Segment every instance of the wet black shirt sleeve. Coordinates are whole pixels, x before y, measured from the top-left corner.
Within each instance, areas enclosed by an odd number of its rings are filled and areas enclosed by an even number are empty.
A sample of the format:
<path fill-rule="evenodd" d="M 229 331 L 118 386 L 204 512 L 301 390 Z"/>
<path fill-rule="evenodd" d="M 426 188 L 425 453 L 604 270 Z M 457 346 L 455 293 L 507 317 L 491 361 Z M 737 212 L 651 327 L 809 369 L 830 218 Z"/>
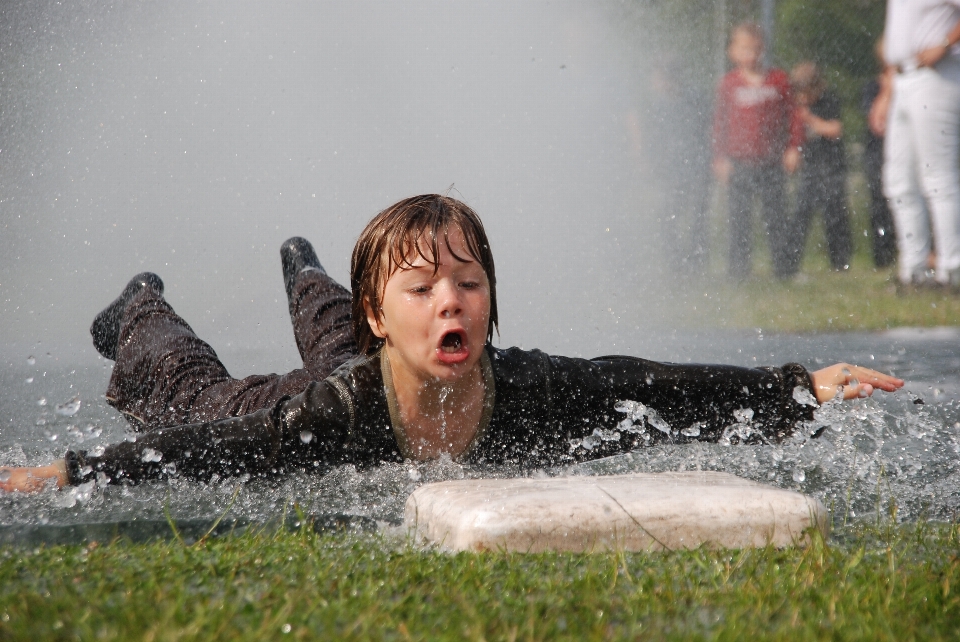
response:
<path fill-rule="evenodd" d="M 780 368 L 747 368 L 719 365 L 693 365 L 660 363 L 632 357 L 612 356 L 589 360 L 550 356 L 538 351 L 511 350 L 495 350 L 491 360 L 497 377 L 497 402 L 490 427 L 473 456 L 473 460 L 501 463 L 512 462 L 525 466 L 552 465 L 602 457 L 657 443 L 682 443 L 694 440 L 744 442 L 764 441 L 778 442 L 791 433 L 799 421 L 813 420 L 814 399 L 809 374 L 800 364 L 788 364 Z"/>

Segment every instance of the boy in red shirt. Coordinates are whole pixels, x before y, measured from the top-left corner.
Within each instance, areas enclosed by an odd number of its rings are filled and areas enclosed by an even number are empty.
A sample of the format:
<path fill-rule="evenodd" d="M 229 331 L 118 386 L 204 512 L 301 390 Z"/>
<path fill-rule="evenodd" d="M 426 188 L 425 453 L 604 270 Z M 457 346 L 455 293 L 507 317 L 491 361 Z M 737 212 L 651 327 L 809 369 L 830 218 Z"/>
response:
<path fill-rule="evenodd" d="M 750 273 L 753 199 L 759 198 L 767 236 L 769 240 L 775 277 L 782 279 L 790 277 L 794 270 L 791 259 L 793 229 L 785 204 L 785 171 L 793 174 L 799 163 L 803 134 L 802 123 L 794 117 L 789 76 L 778 68 L 762 68 L 763 38 L 758 26 L 751 24 L 741 24 L 733 28 L 728 49 L 728 57 L 735 67 L 722 78 L 718 86 L 713 132 L 714 172 L 718 179 L 728 185 L 728 207 L 730 222 L 729 274 L 735 279 L 743 281 Z"/>

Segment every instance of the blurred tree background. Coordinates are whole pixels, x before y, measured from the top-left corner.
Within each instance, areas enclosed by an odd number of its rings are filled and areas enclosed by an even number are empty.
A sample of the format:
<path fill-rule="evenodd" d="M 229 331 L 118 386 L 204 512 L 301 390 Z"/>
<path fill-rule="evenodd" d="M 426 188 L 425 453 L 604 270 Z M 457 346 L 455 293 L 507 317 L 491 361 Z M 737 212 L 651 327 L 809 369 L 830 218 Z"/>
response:
<path fill-rule="evenodd" d="M 774 63 L 788 69 L 801 60 L 812 60 L 820 65 L 828 82 L 841 96 L 844 106 L 844 117 L 847 141 L 862 141 L 866 118 L 861 109 L 863 86 L 880 71 L 880 64 L 875 55 L 875 45 L 882 35 L 885 10 L 885 0 L 778 0 L 777 5 L 773 53 Z"/>

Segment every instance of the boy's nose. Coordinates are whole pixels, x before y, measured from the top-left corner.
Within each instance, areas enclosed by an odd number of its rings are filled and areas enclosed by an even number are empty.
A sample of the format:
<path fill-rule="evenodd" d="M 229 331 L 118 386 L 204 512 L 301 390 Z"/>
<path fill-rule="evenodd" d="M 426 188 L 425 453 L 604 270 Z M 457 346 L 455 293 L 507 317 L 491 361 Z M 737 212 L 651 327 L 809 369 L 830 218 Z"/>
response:
<path fill-rule="evenodd" d="M 462 309 L 459 292 L 455 286 L 449 285 L 440 288 L 439 311 L 442 317 L 449 318 L 460 313 Z"/>

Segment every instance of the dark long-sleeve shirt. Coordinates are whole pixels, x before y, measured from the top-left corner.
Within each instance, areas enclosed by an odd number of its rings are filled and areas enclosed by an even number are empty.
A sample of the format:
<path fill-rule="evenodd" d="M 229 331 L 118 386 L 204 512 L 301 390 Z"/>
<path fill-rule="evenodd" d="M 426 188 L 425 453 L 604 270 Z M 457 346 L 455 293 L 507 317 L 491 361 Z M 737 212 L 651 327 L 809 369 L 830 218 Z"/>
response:
<path fill-rule="evenodd" d="M 814 406 L 810 377 L 802 366 L 793 363 L 780 368 L 745 368 L 728 366 L 667 364 L 618 355 L 590 360 L 551 356 L 537 350 L 497 349 L 487 345 L 482 361 L 486 394 L 484 417 L 474 441 L 460 458 L 465 463 L 515 464 L 526 468 L 561 464 L 607 456 L 663 441 L 719 440 L 732 429 L 740 439 L 780 441 L 802 420 L 811 420 Z M 79 484 L 101 472 L 113 483 L 134 483 L 176 475 L 204 481 L 214 475 L 268 475 L 347 464 L 363 467 L 405 460 L 402 430 L 391 416 L 392 387 L 389 382 L 389 366 L 379 354 L 349 362 L 323 381 L 312 383 L 302 394 L 281 401 L 276 406 L 249 415 L 212 422 L 156 429 L 130 441 L 107 447 L 101 457 L 82 452 L 67 454 L 69 482 Z"/>

